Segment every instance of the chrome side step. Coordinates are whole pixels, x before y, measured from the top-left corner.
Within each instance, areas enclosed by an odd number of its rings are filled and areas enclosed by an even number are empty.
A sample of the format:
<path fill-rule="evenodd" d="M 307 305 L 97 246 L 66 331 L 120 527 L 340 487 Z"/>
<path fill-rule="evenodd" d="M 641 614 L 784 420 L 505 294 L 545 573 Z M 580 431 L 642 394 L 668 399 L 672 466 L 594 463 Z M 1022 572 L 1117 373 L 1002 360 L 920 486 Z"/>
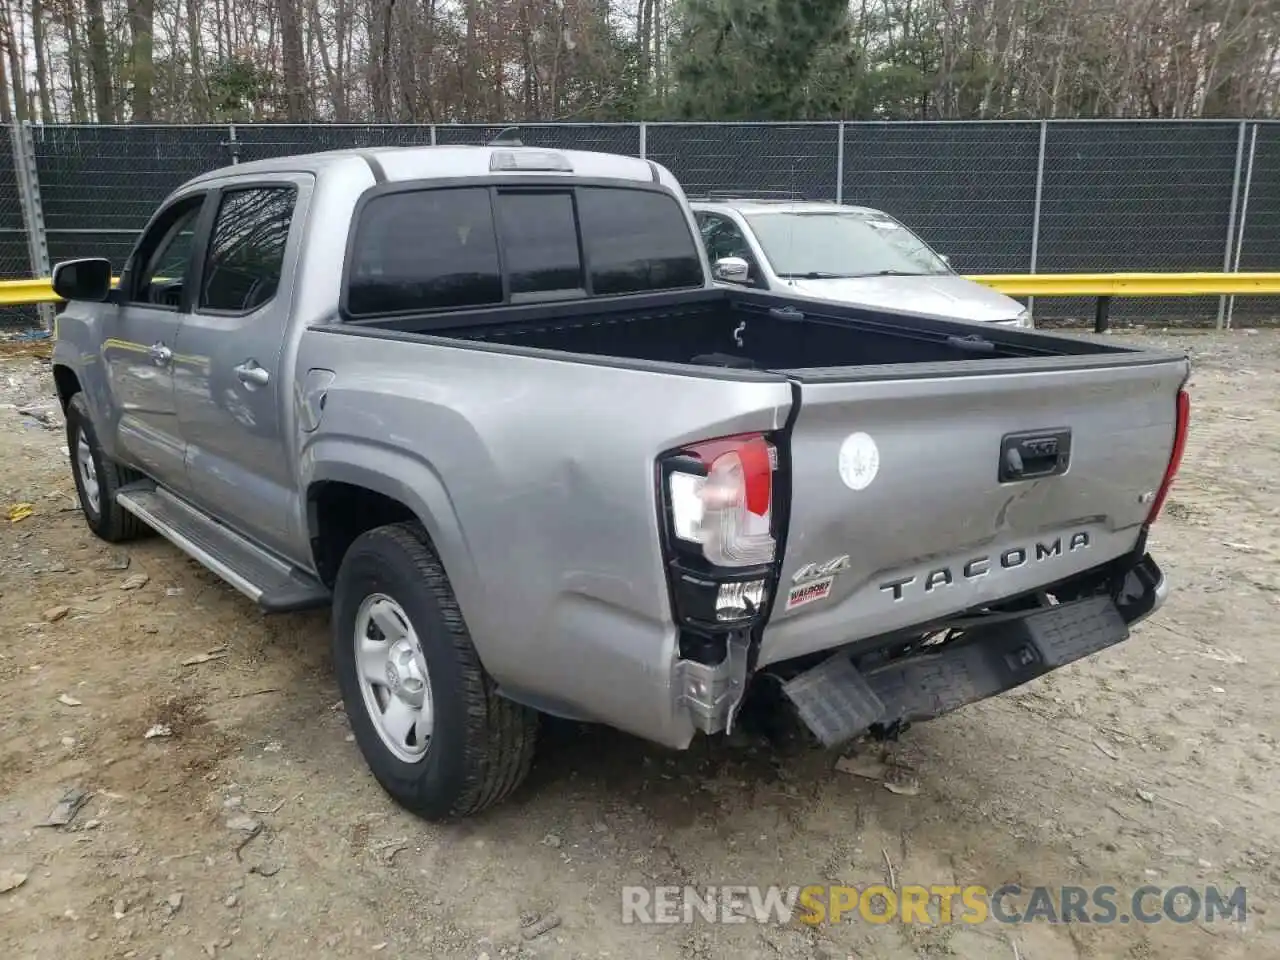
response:
<path fill-rule="evenodd" d="M 319 580 L 258 546 L 196 508 L 148 481 L 123 487 L 115 496 L 118 504 L 253 601 L 266 613 L 286 612 L 326 606 L 330 599 L 330 592 Z"/>

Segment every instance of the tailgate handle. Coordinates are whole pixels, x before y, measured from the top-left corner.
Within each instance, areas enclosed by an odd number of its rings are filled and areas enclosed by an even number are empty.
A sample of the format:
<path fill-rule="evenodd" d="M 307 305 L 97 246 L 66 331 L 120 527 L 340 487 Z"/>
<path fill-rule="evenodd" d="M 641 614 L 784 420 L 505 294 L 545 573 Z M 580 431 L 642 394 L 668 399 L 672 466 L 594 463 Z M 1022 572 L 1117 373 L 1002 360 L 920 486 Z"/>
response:
<path fill-rule="evenodd" d="M 1069 466 L 1071 446 L 1071 431 L 1068 427 L 1044 430 L 1006 434 L 1001 441 L 999 469 L 999 481 L 1003 483 L 1048 477 L 1065 473 Z"/>
<path fill-rule="evenodd" d="M 794 307 L 789 306 L 770 308 L 769 313 L 773 318 L 782 320 L 797 321 L 804 319 L 804 314 Z"/>

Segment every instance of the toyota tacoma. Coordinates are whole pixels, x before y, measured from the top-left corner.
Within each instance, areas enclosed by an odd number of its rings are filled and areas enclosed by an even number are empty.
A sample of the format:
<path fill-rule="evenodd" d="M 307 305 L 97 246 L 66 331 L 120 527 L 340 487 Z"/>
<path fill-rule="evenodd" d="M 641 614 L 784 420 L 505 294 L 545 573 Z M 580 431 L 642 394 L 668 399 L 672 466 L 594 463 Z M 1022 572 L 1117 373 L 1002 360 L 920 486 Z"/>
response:
<path fill-rule="evenodd" d="M 470 815 L 509 795 L 530 769 L 540 714 L 604 724 L 675 749 L 733 729 L 746 694 L 764 680 L 823 745 L 895 731 L 1016 686 L 1120 642 L 1162 603 L 1168 587 L 1146 544 L 1179 464 L 1188 425 L 1187 357 L 1104 341 L 715 285 L 687 198 L 668 169 L 640 158 L 502 145 L 356 149 L 238 164 L 190 179 L 159 205 L 116 280 L 105 258 L 60 262 L 52 283 L 67 305 L 58 317 L 53 365 L 79 501 L 90 530 L 113 543 L 156 531 L 269 612 L 331 608 L 333 657 L 351 729 L 373 775 L 402 806 L 432 820 Z"/>

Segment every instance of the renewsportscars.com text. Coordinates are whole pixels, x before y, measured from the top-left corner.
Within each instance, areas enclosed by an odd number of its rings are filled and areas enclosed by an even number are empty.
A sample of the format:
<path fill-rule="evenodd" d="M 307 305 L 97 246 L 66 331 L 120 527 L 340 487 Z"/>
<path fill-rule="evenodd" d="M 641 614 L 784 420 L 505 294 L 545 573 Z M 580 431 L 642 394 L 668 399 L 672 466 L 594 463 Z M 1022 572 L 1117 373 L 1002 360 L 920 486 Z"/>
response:
<path fill-rule="evenodd" d="M 997 922 L 1011 924 L 1034 922 L 1108 924 L 1189 923 L 1220 920 L 1245 921 L 1247 893 L 1243 887 L 1232 888 L 1146 885 L 1127 890 L 1110 885 L 1057 887 L 1005 885 L 993 889 L 980 885 L 904 885 L 894 889 L 880 883 L 864 887 L 821 885 L 783 887 L 749 885 L 624 887 L 622 891 L 622 921 L 630 924 L 733 923 L 787 924 L 794 922 L 815 925 L 851 922 L 936 924 Z"/>

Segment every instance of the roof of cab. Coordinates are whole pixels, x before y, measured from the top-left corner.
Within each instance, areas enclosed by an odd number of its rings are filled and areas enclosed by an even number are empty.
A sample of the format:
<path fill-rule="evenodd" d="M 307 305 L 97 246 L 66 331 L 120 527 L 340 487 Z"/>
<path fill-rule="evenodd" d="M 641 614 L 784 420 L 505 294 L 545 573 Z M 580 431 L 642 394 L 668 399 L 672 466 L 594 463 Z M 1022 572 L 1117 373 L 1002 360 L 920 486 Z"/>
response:
<path fill-rule="evenodd" d="M 567 177 L 611 179 L 670 183 L 670 174 L 650 161 L 616 154 L 503 144 L 480 146 L 465 145 L 351 148 L 252 161 L 213 170 L 194 178 L 190 183 L 233 176 L 249 176 L 266 173 L 307 172 L 319 175 L 328 169 L 357 161 L 367 164 L 388 181 L 406 181 L 431 178 L 478 177 L 491 175 L 490 162 L 494 153 L 508 151 L 526 153 L 551 152 L 565 159 L 573 169 L 559 174 Z M 538 171 L 555 175 L 558 171 Z"/>

